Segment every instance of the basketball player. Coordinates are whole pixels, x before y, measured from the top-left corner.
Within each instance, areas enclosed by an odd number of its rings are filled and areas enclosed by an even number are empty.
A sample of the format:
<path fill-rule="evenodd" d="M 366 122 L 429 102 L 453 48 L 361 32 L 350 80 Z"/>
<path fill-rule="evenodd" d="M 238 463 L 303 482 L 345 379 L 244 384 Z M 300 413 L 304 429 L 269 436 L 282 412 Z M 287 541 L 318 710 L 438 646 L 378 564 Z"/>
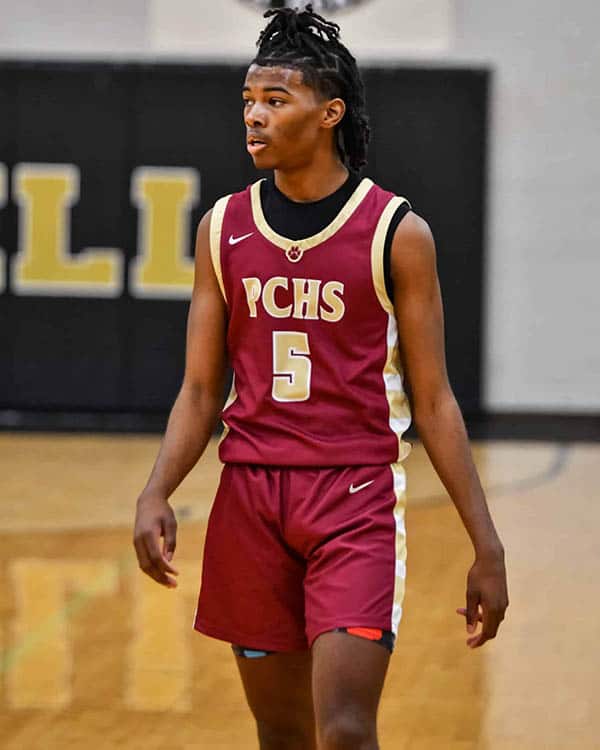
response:
<path fill-rule="evenodd" d="M 401 436 L 409 423 L 409 392 L 413 418 L 434 467 L 451 495 L 474 546 L 475 560 L 467 579 L 466 607 L 456 611 L 466 618 L 469 646 L 476 649 L 495 636 L 508 603 L 503 548 L 493 524 L 470 453 L 464 422 L 446 377 L 442 312 L 432 237 L 427 223 L 402 199 L 357 174 L 366 161 L 368 135 L 363 86 L 353 57 L 338 39 L 339 28 L 307 8 L 304 12 L 282 9 L 264 14 L 271 19 L 258 41 L 258 54 L 248 69 L 242 92 L 248 150 L 256 167 L 274 174 L 218 201 L 199 223 L 195 255 L 196 273 L 188 323 L 185 375 L 149 482 L 138 500 L 134 543 L 141 569 L 163 586 L 174 587 L 175 517 L 167 499 L 202 455 L 220 416 L 226 426 L 218 451 L 224 466 L 208 524 L 200 595 L 193 626 L 203 634 L 231 642 L 262 750 L 377 749 L 376 712 L 399 621 L 404 587 L 404 473 L 400 462 L 409 451 Z M 234 383 L 224 410 L 222 397 L 228 359 L 234 370 Z"/>

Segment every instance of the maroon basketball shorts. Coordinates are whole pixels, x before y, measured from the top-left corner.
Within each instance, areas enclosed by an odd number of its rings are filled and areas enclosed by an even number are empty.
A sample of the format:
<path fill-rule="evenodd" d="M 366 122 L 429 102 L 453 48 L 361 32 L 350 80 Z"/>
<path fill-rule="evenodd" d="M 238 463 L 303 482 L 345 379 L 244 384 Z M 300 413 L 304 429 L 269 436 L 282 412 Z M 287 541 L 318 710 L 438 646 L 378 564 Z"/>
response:
<path fill-rule="evenodd" d="M 207 526 L 200 593 L 193 627 L 206 635 L 261 652 L 309 649 L 320 634 L 342 628 L 374 640 L 378 631 L 395 638 L 401 615 L 404 590 L 406 552 L 404 519 L 405 497 L 405 473 L 400 464 L 320 468 L 225 464 Z"/>

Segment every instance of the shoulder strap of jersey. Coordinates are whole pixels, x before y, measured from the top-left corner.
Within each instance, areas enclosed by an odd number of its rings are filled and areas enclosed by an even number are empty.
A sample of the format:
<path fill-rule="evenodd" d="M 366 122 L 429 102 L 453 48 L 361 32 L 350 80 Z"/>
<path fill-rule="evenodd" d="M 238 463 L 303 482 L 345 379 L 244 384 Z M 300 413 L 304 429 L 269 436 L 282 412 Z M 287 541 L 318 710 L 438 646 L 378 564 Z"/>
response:
<path fill-rule="evenodd" d="M 381 214 L 374 233 L 371 248 L 371 265 L 373 282 L 377 297 L 383 309 L 392 315 L 394 311 L 393 304 L 388 295 L 385 282 L 384 267 L 384 247 L 388 228 L 396 210 L 404 203 L 410 204 L 406 198 L 399 196 L 394 196 L 388 202 Z"/>
<path fill-rule="evenodd" d="M 221 239 L 224 215 L 231 195 L 227 195 L 217 200 L 212 210 L 210 222 L 210 252 L 212 263 L 219 285 L 224 300 L 227 304 L 227 299 L 224 286 L 221 261 Z"/>

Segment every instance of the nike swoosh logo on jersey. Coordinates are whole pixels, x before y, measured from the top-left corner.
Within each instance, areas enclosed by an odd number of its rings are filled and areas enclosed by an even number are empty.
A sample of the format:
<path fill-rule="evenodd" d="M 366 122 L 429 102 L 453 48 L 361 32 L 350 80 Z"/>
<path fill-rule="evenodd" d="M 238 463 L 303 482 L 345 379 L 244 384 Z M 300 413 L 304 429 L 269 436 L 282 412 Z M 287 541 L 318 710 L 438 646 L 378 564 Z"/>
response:
<path fill-rule="evenodd" d="M 229 239 L 229 243 L 230 245 L 234 245 L 249 237 L 253 235 L 253 231 L 249 233 L 239 237 L 234 238 L 234 236 L 230 235 Z"/>
<path fill-rule="evenodd" d="M 367 482 L 362 484 L 355 487 L 352 483 L 349 488 L 349 494 L 353 494 L 363 489 L 374 482 L 374 480 L 371 480 Z"/>

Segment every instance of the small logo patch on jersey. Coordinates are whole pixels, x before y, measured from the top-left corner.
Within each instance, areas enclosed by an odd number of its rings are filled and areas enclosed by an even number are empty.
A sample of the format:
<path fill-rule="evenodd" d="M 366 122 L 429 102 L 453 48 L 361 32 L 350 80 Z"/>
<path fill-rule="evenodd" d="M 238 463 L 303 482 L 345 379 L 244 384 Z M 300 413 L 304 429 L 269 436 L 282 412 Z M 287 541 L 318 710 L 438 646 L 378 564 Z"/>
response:
<path fill-rule="evenodd" d="M 232 235 L 230 235 L 229 239 L 229 243 L 230 245 L 234 245 L 249 237 L 253 235 L 253 231 L 249 233 L 236 238 Z"/>
<path fill-rule="evenodd" d="M 349 494 L 353 494 L 363 489 L 374 482 L 374 480 L 371 480 L 367 482 L 357 486 L 356 487 L 352 484 L 350 485 L 349 490 Z"/>
<path fill-rule="evenodd" d="M 304 251 L 297 246 L 292 246 L 287 249 L 285 254 L 289 261 L 296 262 L 300 261 L 303 255 Z"/>

